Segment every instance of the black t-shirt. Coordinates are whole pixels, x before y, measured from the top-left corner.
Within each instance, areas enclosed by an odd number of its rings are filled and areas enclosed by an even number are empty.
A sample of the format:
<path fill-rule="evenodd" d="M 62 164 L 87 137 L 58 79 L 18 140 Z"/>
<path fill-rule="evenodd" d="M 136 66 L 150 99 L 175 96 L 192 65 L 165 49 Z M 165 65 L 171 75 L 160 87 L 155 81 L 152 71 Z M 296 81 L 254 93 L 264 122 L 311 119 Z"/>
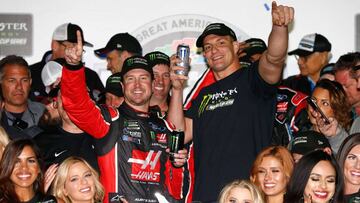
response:
<path fill-rule="evenodd" d="M 57 201 L 55 197 L 51 195 L 46 195 L 39 193 L 37 193 L 32 199 L 26 202 L 23 203 L 57 203 Z"/>
<path fill-rule="evenodd" d="M 235 72 L 231 75 L 209 86 L 202 89 L 190 108 L 185 115 L 193 120 L 193 135 L 195 167 L 195 182 L 193 200 L 199 200 L 203 202 L 212 201 L 216 201 L 219 193 L 223 186 L 237 178 L 245 179 L 249 178 L 250 169 L 255 158 L 259 151 L 270 143 L 274 119 L 277 85 L 270 85 L 263 81 L 258 72 L 258 63 L 248 68 L 243 68 Z"/>
<path fill-rule="evenodd" d="M 360 190 L 359 192 L 352 194 L 348 195 L 344 195 L 344 203 L 360 203 Z"/>
<path fill-rule="evenodd" d="M 89 135 L 85 133 L 71 133 L 64 131 L 61 127 L 57 126 L 52 129 L 53 130 L 48 130 L 36 136 L 34 140 L 39 147 L 41 151 L 46 168 L 55 163 L 61 163 L 67 158 L 71 156 L 76 156 L 81 157 L 87 161 L 95 170 L 99 171 L 95 150 L 93 146 L 94 142 L 93 138 Z"/>

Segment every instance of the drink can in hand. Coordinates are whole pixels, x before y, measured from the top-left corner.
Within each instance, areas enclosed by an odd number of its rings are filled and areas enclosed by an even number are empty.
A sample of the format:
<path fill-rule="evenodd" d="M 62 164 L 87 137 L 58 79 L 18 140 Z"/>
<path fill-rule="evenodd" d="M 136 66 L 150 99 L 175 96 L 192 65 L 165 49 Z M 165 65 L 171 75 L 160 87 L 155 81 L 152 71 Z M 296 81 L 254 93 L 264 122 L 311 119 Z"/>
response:
<path fill-rule="evenodd" d="M 177 57 L 182 61 L 176 64 L 176 65 L 184 68 L 184 70 L 178 70 L 174 73 L 181 75 L 183 75 L 187 76 L 189 71 L 190 65 L 190 49 L 188 45 L 184 44 L 179 44 L 177 48 Z"/>
<path fill-rule="evenodd" d="M 174 131 L 170 134 L 169 139 L 170 157 L 170 161 L 173 162 L 174 162 L 174 154 L 177 153 L 178 153 L 178 151 L 184 148 L 184 132 L 182 131 Z"/>

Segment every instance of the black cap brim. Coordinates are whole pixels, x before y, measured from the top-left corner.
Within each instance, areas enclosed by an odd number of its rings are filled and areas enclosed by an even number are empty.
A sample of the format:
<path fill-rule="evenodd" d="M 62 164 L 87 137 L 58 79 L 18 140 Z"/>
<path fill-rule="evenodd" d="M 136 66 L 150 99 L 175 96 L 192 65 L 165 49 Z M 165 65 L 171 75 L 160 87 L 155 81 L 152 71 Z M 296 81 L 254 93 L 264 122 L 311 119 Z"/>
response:
<path fill-rule="evenodd" d="M 85 46 L 89 47 L 93 47 L 93 44 L 92 44 L 88 42 L 84 41 L 83 44 Z"/>
<path fill-rule="evenodd" d="M 107 54 L 112 50 L 106 49 L 105 47 L 100 49 L 94 50 L 95 55 L 96 55 L 100 58 L 106 58 Z"/>
<path fill-rule="evenodd" d="M 300 49 L 296 49 L 288 53 L 288 55 L 294 55 L 303 56 L 307 56 L 315 52 L 311 52 Z"/>

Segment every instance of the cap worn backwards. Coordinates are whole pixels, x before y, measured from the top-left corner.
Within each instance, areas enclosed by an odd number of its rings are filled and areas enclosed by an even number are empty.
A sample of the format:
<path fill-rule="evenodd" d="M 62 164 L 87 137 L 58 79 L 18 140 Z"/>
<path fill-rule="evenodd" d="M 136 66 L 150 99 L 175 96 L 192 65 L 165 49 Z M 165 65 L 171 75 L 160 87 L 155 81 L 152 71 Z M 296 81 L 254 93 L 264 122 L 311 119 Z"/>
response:
<path fill-rule="evenodd" d="M 141 56 L 134 56 L 127 58 L 124 62 L 122 70 L 120 76 L 121 74 L 121 78 L 124 79 L 124 75 L 131 70 L 136 69 L 142 69 L 150 73 L 152 80 L 154 77 L 152 67 L 150 67 L 148 62 L 146 58 Z"/>
<path fill-rule="evenodd" d="M 108 53 L 114 50 L 119 50 L 124 51 L 124 50 L 128 51 L 137 55 L 142 55 L 142 48 L 138 40 L 134 37 L 128 33 L 119 33 L 113 36 L 112 36 L 104 48 L 98 49 L 93 52 L 100 58 L 105 58 Z"/>
<path fill-rule="evenodd" d="M 52 39 L 56 41 L 67 41 L 73 43 L 77 43 L 77 33 L 75 33 L 79 30 L 81 34 L 82 40 L 83 45 L 86 46 L 93 47 L 93 45 L 85 40 L 84 37 L 81 27 L 75 24 L 70 23 L 66 23 L 57 27 L 54 32 L 53 35 Z"/>
<path fill-rule="evenodd" d="M 327 38 L 320 34 L 314 33 L 312 34 L 310 34 L 303 37 L 300 42 L 298 48 L 288 53 L 288 55 L 308 56 L 309 55 L 315 52 L 320 52 L 331 51 L 331 44 L 328 40 Z"/>
<path fill-rule="evenodd" d="M 217 35 L 220 36 L 227 36 L 227 35 L 231 37 L 236 41 L 237 39 L 235 32 L 230 28 L 224 24 L 222 23 L 212 23 L 207 26 L 203 32 L 198 38 L 196 42 L 196 46 L 200 48 L 201 47 L 203 47 L 203 41 L 205 37 L 211 34 Z"/>
<path fill-rule="evenodd" d="M 49 86 L 50 86 L 59 78 L 61 78 L 62 74 L 62 65 L 65 64 L 65 59 L 60 58 L 52 61 L 47 62 L 43 68 L 41 72 L 41 78 L 45 87 L 46 87 L 45 91 L 48 93 L 49 93 L 51 89 Z"/>
<path fill-rule="evenodd" d="M 151 52 L 145 55 L 145 57 L 148 61 L 150 67 L 154 67 L 156 65 L 160 64 L 164 64 L 170 66 L 170 60 L 169 56 L 162 52 L 158 51 L 153 51 L 155 52 Z"/>

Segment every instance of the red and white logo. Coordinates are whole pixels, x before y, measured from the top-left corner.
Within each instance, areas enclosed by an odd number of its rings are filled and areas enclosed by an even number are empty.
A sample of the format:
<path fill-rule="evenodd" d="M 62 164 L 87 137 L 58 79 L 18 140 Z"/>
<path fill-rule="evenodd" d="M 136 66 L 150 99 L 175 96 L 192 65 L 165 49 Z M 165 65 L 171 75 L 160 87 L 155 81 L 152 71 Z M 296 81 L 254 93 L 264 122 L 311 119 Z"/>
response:
<path fill-rule="evenodd" d="M 131 175 L 132 179 L 137 180 L 149 182 L 160 182 L 160 168 L 161 170 L 160 162 L 160 158 L 162 151 L 158 151 L 156 152 L 152 150 L 148 152 L 144 152 L 139 150 L 133 150 L 132 153 L 132 158 L 129 158 L 128 162 L 133 164 L 132 165 L 132 170 Z"/>
<path fill-rule="evenodd" d="M 167 135 L 164 133 L 157 133 L 156 136 L 157 142 L 166 144 L 167 142 Z"/>

